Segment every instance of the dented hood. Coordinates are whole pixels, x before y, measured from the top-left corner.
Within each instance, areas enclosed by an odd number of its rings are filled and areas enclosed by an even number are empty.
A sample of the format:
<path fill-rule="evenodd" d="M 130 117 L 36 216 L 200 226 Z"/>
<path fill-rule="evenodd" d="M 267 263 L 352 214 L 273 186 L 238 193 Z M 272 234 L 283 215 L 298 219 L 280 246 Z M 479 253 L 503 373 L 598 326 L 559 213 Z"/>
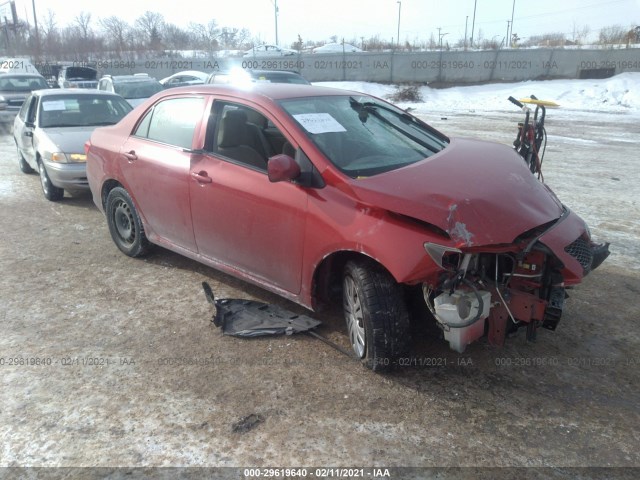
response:
<path fill-rule="evenodd" d="M 509 146 L 465 138 L 452 138 L 450 144 L 441 152 L 413 165 L 368 178 L 354 180 L 352 186 L 355 197 L 364 203 L 424 221 L 437 226 L 447 232 L 458 247 L 512 243 L 517 236 L 533 228 L 558 218 L 562 213 L 562 205 L 552 192 L 532 175 L 521 158 Z"/>

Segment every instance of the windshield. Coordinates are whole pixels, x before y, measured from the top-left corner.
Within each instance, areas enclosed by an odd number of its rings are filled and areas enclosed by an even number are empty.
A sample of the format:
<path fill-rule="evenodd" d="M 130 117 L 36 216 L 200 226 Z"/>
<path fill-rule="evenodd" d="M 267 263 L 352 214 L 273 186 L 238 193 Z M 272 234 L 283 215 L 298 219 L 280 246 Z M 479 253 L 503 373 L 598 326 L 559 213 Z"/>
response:
<path fill-rule="evenodd" d="M 114 83 L 114 91 L 126 99 L 147 98 L 163 90 L 163 86 L 158 82 L 126 82 L 124 83 Z"/>
<path fill-rule="evenodd" d="M 34 90 L 49 88 L 44 78 L 36 76 L 30 77 L 12 77 L 4 74 L 0 79 L 0 91 L 11 92 L 30 92 Z"/>
<path fill-rule="evenodd" d="M 353 178 L 370 176 L 386 172 L 418 162 L 444 149 L 448 143 L 448 138 L 400 109 L 372 97 L 361 95 L 345 96 L 311 97 L 298 99 L 282 100 L 280 104 L 302 128 L 307 135 L 337 168 Z"/>
<path fill-rule="evenodd" d="M 116 123 L 133 109 L 124 99 L 114 95 L 103 96 L 91 95 L 65 96 L 57 95 L 42 98 L 40 105 L 39 126 L 43 128 L 112 125 Z"/>

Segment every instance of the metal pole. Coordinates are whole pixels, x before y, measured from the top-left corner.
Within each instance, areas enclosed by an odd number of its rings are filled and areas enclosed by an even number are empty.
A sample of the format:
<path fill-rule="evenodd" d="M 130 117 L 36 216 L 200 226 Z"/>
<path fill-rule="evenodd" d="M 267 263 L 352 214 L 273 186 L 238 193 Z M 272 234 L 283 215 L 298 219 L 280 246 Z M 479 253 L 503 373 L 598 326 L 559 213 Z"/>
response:
<path fill-rule="evenodd" d="M 466 16 L 465 25 L 465 29 L 464 46 L 465 51 L 467 48 L 467 33 L 468 19 L 468 15 Z"/>
<path fill-rule="evenodd" d="M 36 56 L 37 60 L 39 58 L 40 48 L 39 35 L 37 19 L 35 3 L 35 0 L 32 0 L 32 4 L 34 20 L 35 29 L 36 43 Z"/>
<path fill-rule="evenodd" d="M 472 29 L 470 42 L 470 46 L 473 47 L 474 34 L 475 22 L 476 14 L 477 0 L 474 0 L 474 10 L 472 24 Z"/>
<path fill-rule="evenodd" d="M 512 37 L 513 35 L 513 23 L 515 7 L 516 0 L 513 0 L 512 14 L 511 21 L 511 29 L 510 33 Z M 511 44 L 511 38 L 509 36 L 508 40 L 510 46 Z"/>
<path fill-rule="evenodd" d="M 275 42 L 277 46 L 279 45 L 278 30 L 278 11 L 277 0 L 274 0 L 274 6 L 275 26 Z"/>
<path fill-rule="evenodd" d="M 400 45 L 400 30 L 401 10 L 401 1 L 397 1 L 398 7 L 398 16 L 397 35 L 397 42 L 398 48 Z"/>
<path fill-rule="evenodd" d="M 505 48 L 509 48 L 510 47 L 509 36 L 509 32 L 510 22 L 511 21 L 507 20 L 507 31 L 505 39 Z"/>

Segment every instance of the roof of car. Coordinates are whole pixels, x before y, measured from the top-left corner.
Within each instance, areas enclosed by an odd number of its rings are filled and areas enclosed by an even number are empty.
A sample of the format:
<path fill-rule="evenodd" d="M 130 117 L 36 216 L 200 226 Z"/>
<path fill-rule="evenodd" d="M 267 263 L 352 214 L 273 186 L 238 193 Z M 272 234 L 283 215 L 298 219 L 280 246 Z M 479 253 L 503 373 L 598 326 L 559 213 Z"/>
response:
<path fill-rule="evenodd" d="M 101 78 L 111 78 L 114 83 L 128 83 L 143 82 L 147 82 L 151 81 L 155 82 L 157 81 L 154 77 L 150 77 L 146 75 L 119 75 L 115 76 L 105 76 Z"/>
<path fill-rule="evenodd" d="M 225 95 L 231 95 L 248 99 L 269 98 L 276 100 L 291 98 L 350 95 L 362 95 L 362 93 L 353 91 L 326 87 L 298 84 L 258 83 L 253 83 L 248 86 L 235 86 L 228 84 L 208 84 L 179 87 L 169 90 L 163 92 L 168 96 L 174 95 L 180 93 L 204 93 Z"/>
<path fill-rule="evenodd" d="M 38 95 L 41 97 L 47 97 L 76 95 L 80 96 L 93 95 L 100 95 L 121 97 L 113 93 L 94 89 L 60 88 L 62 89 L 43 89 L 34 91 L 33 93 Z"/>
<path fill-rule="evenodd" d="M 44 77 L 38 73 L 1 73 L 1 78 L 43 78 L 44 80 Z"/>

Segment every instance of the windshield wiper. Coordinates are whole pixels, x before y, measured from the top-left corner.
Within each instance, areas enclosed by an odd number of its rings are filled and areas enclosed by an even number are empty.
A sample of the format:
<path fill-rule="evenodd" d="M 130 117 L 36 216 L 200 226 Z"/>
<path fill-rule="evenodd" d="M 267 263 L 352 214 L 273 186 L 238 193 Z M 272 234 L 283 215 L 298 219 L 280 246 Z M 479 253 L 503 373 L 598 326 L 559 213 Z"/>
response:
<path fill-rule="evenodd" d="M 416 136 L 412 134 L 387 118 L 377 110 L 380 109 L 388 111 L 399 117 L 401 117 L 405 123 L 414 123 L 417 121 L 407 113 L 400 114 L 393 109 L 383 105 L 372 102 L 359 102 L 352 97 L 349 98 L 351 108 L 358 113 L 359 120 L 364 124 L 368 118 L 368 114 L 371 114 L 384 123 L 390 126 L 397 131 L 408 137 L 415 142 L 434 153 L 438 153 L 443 147 L 442 145 L 439 149 L 425 142 Z"/>

